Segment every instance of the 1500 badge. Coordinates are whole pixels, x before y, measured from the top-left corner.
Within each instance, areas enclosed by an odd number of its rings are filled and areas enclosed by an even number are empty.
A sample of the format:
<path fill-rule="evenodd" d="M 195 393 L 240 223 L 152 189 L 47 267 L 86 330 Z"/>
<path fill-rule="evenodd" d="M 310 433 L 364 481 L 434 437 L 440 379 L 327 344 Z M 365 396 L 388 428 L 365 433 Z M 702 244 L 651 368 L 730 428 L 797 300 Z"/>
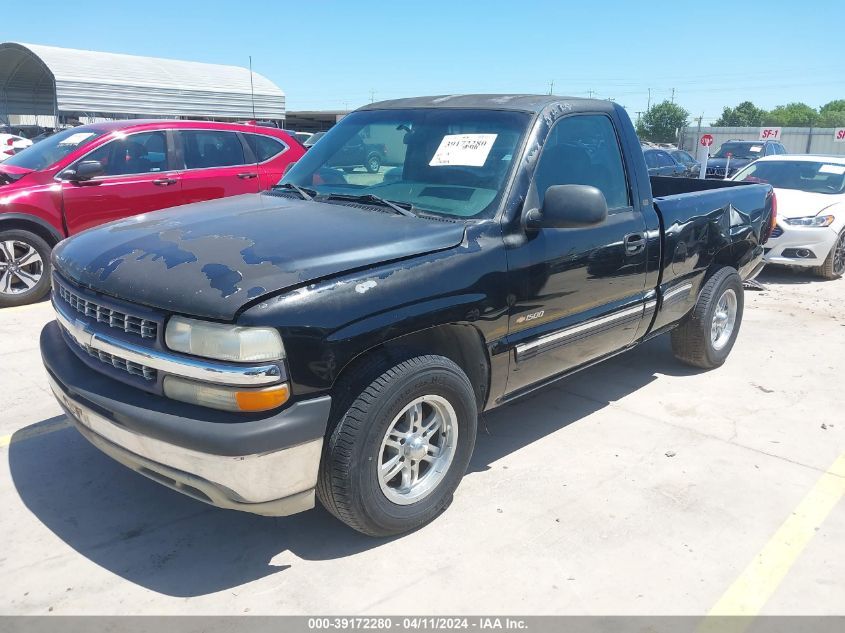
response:
<path fill-rule="evenodd" d="M 521 316 L 516 319 L 516 323 L 520 324 L 532 321 L 540 318 L 544 315 L 545 311 L 541 310 L 533 313 L 526 314 Z"/>

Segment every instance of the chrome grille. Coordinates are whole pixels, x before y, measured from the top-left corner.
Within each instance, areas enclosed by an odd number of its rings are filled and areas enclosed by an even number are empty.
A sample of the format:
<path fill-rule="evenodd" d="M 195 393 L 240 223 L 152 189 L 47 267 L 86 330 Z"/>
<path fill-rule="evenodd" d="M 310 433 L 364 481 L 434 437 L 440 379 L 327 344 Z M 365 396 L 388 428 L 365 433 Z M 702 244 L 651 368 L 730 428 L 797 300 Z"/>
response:
<path fill-rule="evenodd" d="M 110 364 L 117 369 L 124 371 L 130 374 L 142 377 L 147 380 L 152 381 L 156 380 L 157 376 L 157 370 L 113 355 L 103 351 L 94 349 L 89 346 L 84 346 L 83 349 L 91 356 L 99 359 L 102 363 Z"/>
<path fill-rule="evenodd" d="M 784 231 L 783 230 L 779 225 L 776 225 L 774 229 L 772 231 L 770 235 L 770 238 L 776 238 L 782 235 Z"/>
<path fill-rule="evenodd" d="M 60 296 L 66 303 L 77 311 L 101 323 L 105 323 L 110 327 L 122 330 L 127 333 L 137 335 L 143 338 L 156 339 L 157 335 L 157 323 L 153 321 L 108 308 L 78 295 L 69 290 L 61 284 L 56 284 Z"/>

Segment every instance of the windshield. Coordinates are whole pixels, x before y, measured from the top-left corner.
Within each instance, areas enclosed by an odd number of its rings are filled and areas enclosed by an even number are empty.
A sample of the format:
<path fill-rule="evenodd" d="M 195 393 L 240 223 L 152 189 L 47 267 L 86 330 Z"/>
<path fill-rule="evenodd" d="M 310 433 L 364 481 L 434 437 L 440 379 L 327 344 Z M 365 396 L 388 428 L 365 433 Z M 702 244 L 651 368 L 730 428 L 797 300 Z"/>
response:
<path fill-rule="evenodd" d="M 517 149 L 531 117 L 521 112 L 443 108 L 359 111 L 345 117 L 299 160 L 279 184 L 290 183 L 316 191 L 318 195 L 338 194 L 360 196 L 377 196 L 395 202 L 413 205 L 414 210 L 464 218 L 493 216 L 501 198 Z"/>
<path fill-rule="evenodd" d="M 730 153 L 732 158 L 739 159 L 756 159 L 763 155 L 763 144 L 752 142 L 725 142 L 714 156 L 716 158 L 727 158 Z"/>
<path fill-rule="evenodd" d="M 815 193 L 838 194 L 845 193 L 845 164 L 808 161 L 791 161 L 779 160 L 773 161 L 763 160 L 750 165 L 738 173 L 733 180 L 769 184 L 776 188 L 791 189 Z"/>
<path fill-rule="evenodd" d="M 104 134 L 104 131 L 96 130 L 84 126 L 65 130 L 42 140 L 19 152 L 4 162 L 9 165 L 37 171 L 51 166 L 77 149 Z"/>

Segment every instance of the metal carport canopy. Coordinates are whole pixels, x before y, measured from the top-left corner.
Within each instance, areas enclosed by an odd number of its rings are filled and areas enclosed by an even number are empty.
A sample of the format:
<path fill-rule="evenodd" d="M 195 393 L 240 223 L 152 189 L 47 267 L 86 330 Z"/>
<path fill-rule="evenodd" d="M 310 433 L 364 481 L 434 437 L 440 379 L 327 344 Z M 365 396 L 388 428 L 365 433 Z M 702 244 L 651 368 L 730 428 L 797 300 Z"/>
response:
<path fill-rule="evenodd" d="M 59 113 L 75 112 L 125 115 L 238 118 L 254 118 L 249 69 L 241 67 L 81 50 L 22 43 L 2 43 L 0 47 L 0 82 L 9 101 L 24 104 L 27 100 L 9 93 L 25 93 L 28 77 L 15 77 L 16 68 L 33 78 L 33 92 L 50 74 L 55 85 L 55 106 Z M 283 119 L 285 115 L 285 94 L 274 83 L 257 73 L 252 73 L 254 100 L 254 117 L 260 119 Z M 53 107 L 45 108 L 42 103 L 39 110 L 52 113 Z"/>

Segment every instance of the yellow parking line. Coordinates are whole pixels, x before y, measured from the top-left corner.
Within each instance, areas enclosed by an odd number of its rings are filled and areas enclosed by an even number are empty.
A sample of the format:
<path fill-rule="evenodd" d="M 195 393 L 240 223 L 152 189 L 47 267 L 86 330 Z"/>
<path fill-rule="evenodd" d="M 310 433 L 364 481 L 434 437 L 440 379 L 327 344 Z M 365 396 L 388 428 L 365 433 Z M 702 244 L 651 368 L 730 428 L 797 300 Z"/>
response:
<path fill-rule="evenodd" d="M 748 627 L 777 589 L 790 569 L 813 537 L 820 526 L 845 494 L 845 452 L 832 464 L 746 568 L 712 608 L 698 632 L 713 631 L 740 633 Z M 728 620 L 722 616 L 747 616 Z"/>
<path fill-rule="evenodd" d="M 36 425 L 21 430 L 9 435 L 0 436 L 0 449 L 15 443 L 43 435 L 67 428 L 70 424 L 66 417 L 60 420 L 48 423 Z"/>

